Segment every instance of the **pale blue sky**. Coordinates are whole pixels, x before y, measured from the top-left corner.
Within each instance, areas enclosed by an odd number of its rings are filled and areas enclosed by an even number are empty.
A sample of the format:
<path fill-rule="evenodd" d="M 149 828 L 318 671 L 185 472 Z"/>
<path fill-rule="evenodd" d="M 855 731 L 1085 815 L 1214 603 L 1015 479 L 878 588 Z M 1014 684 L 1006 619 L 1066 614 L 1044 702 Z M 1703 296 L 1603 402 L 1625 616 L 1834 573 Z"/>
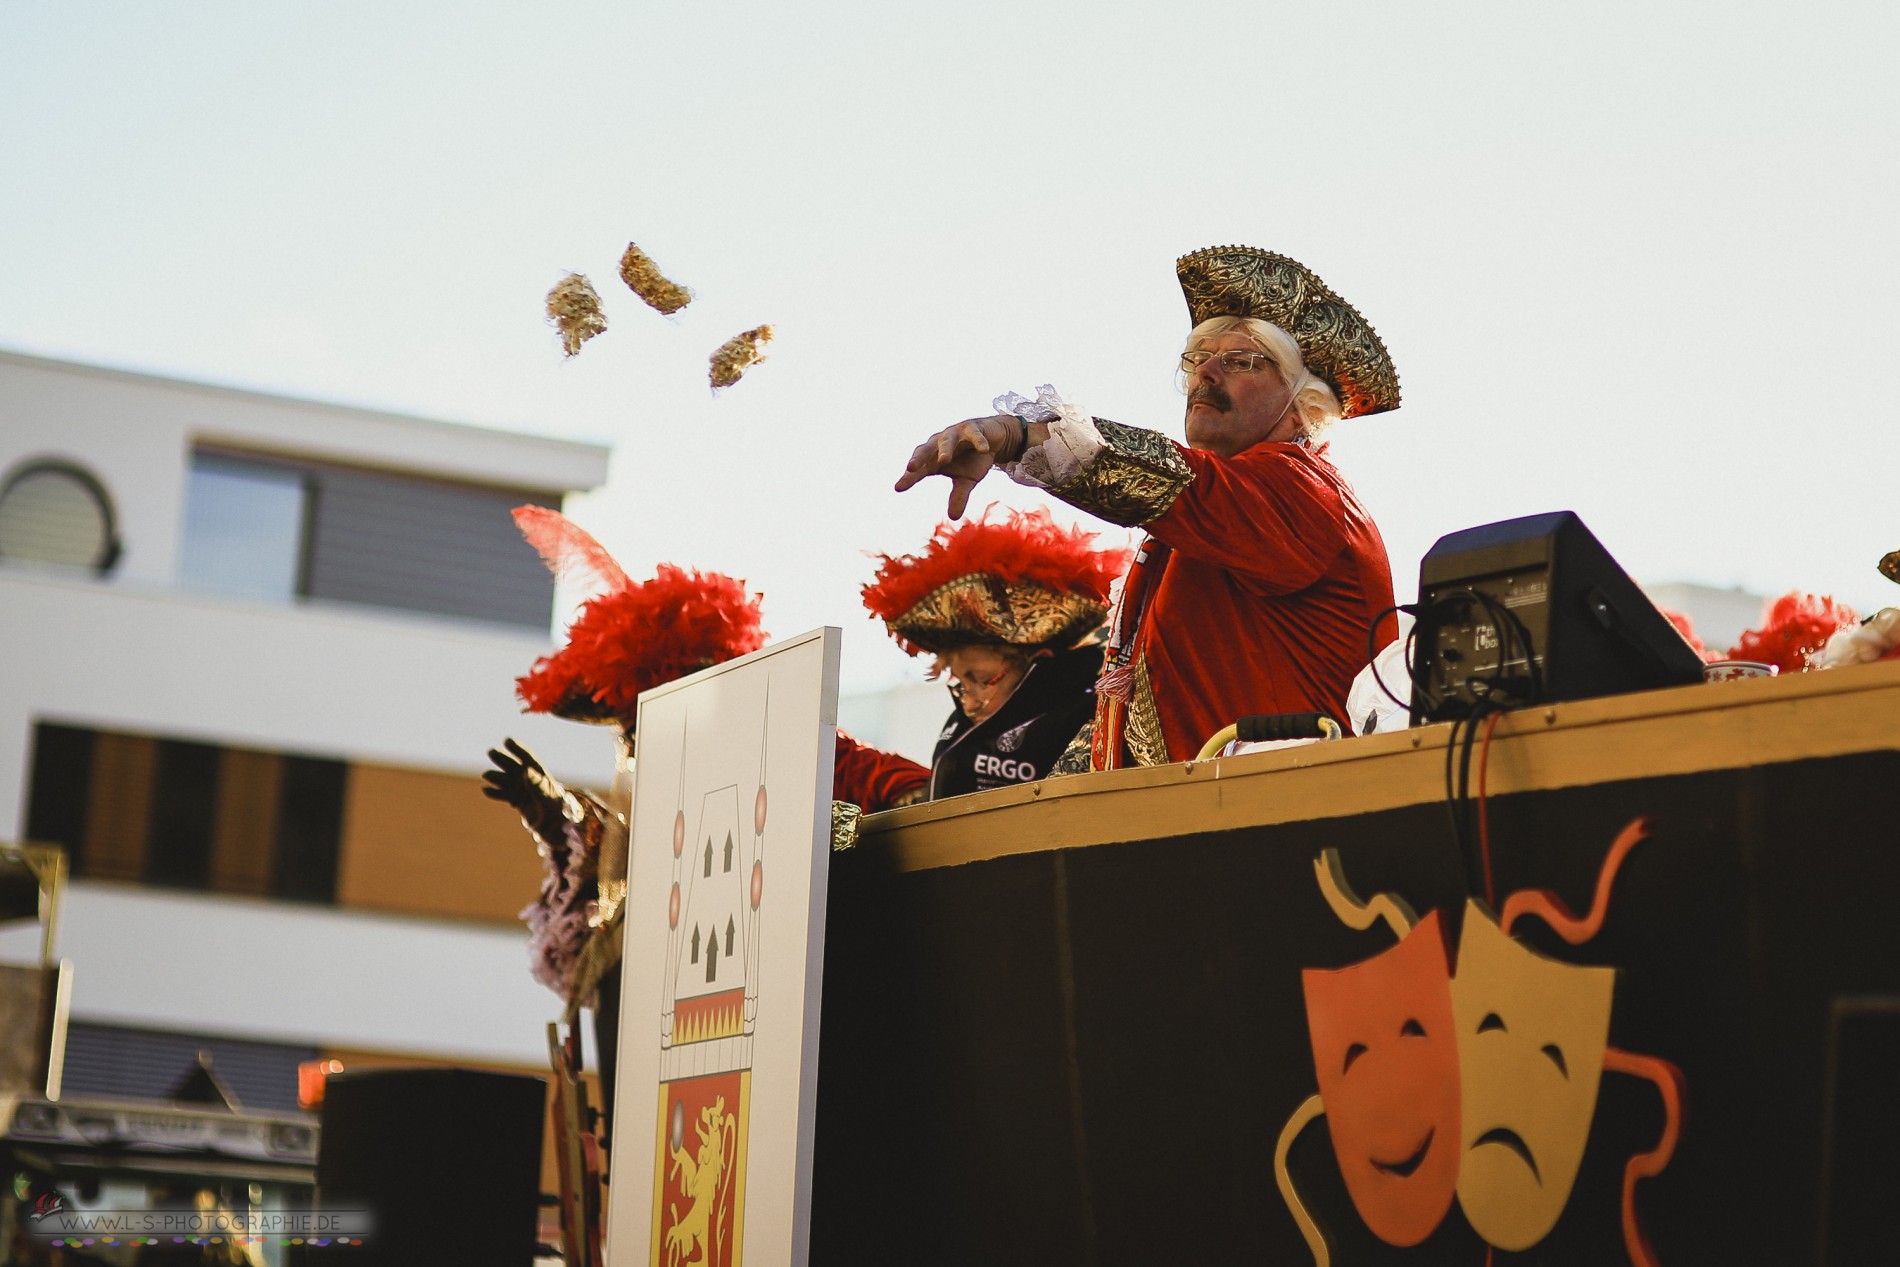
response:
<path fill-rule="evenodd" d="M 593 4 L 0 0 L 0 348 L 617 444 L 613 482 L 576 511 L 637 575 L 661 559 L 740 573 L 762 590 L 774 633 L 844 624 L 847 688 L 911 671 L 856 605 L 870 550 L 912 549 L 942 512 L 942 496 L 888 492 L 909 448 L 930 431 L 1045 380 L 1102 416 L 1179 431 L 1171 362 L 1186 323 L 1171 261 L 1217 241 L 1260 245 L 1301 258 L 1363 311 L 1386 337 L 1404 381 L 1404 409 L 1337 428 L 1333 453 L 1385 529 L 1401 601 L 1415 596 L 1417 557 L 1443 532 L 1518 514 L 1573 508 L 1637 578 L 1830 591 L 1865 608 L 1900 600 L 1872 565 L 1900 543 L 1893 414 L 1900 191 L 1900 20 L 1892 3 L 1327 3 Z M 565 364 L 539 305 L 567 269 L 589 272 L 605 292 L 613 328 Z M 612 279 L 630 238 L 700 296 L 677 320 L 650 313 Z M 705 354 L 760 320 L 779 328 L 771 360 L 717 400 L 705 390 Z M 1000 483 L 979 492 L 1030 505 L 1037 497 Z"/>

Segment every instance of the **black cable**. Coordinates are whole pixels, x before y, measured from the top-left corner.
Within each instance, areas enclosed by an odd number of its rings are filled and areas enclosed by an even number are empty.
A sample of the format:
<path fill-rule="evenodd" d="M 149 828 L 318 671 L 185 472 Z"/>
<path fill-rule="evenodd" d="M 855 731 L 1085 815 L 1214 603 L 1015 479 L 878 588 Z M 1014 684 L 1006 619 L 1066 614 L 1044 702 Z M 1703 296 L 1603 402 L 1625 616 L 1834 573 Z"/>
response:
<path fill-rule="evenodd" d="M 1504 686 L 1506 670 L 1514 649 L 1520 651 L 1530 685 L 1527 697 L 1517 702 L 1526 704 L 1538 702 L 1542 697 L 1542 680 L 1533 641 L 1527 627 L 1514 611 L 1494 597 L 1472 587 L 1469 592 L 1485 610 L 1498 630 L 1499 638 L 1499 663 L 1492 679 L 1493 688 Z"/>
<path fill-rule="evenodd" d="M 1504 711 L 1504 706 L 1498 697 L 1490 692 L 1490 684 L 1482 679 L 1467 679 L 1466 686 L 1484 688 L 1469 714 L 1453 720 L 1451 733 L 1447 741 L 1445 771 L 1448 816 L 1459 860 L 1465 874 L 1468 894 L 1478 896 L 1484 892 L 1481 844 L 1471 827 L 1470 765 L 1478 734 L 1486 719 L 1495 713 Z"/>
<path fill-rule="evenodd" d="M 1383 682 L 1376 663 L 1380 649 L 1375 645 L 1378 630 L 1385 617 L 1402 612 L 1414 614 L 1413 606 L 1395 604 L 1379 612 L 1368 627 L 1366 642 L 1368 666 L 1371 670 L 1374 682 L 1385 696 L 1398 706 L 1410 710 L 1411 702 L 1400 698 Z M 1407 634 L 1404 657 L 1409 672 L 1412 659 L 1412 649 L 1417 631 L 1417 622 L 1415 617 L 1414 626 Z"/>
<path fill-rule="evenodd" d="M 1447 680 L 1443 697 L 1433 700 L 1416 656 L 1407 652 L 1415 697 L 1427 701 L 1418 715 L 1435 716 L 1456 700 L 1461 704 L 1447 739 L 1444 778 L 1448 822 L 1469 895 L 1484 894 L 1481 843 L 1473 829 L 1470 771 L 1479 732 L 1490 717 L 1513 706 L 1537 702 L 1542 698 L 1542 676 L 1537 663 L 1534 642 L 1526 625 L 1507 605 L 1471 584 L 1412 609 L 1416 622 L 1412 637 L 1429 624 L 1434 635 L 1445 625 L 1481 612 L 1497 630 L 1497 661 L 1486 674 L 1472 673 L 1455 682 Z M 1527 697 L 1520 698 L 1522 682 L 1513 683 L 1509 664 L 1521 657 L 1529 687 Z M 1449 680 L 1453 660 L 1445 665 Z"/>
<path fill-rule="evenodd" d="M 1467 870 L 1467 881 L 1469 881 L 1469 863 L 1465 841 L 1464 825 L 1459 812 L 1454 776 L 1457 741 L 1463 718 L 1453 718 L 1451 733 L 1447 741 L 1444 771 L 1445 800 L 1451 832 L 1461 866 Z"/>
<path fill-rule="evenodd" d="M 1422 602 L 1396 609 L 1414 615 L 1414 627 L 1408 635 L 1406 661 L 1414 699 L 1422 703 L 1414 709 L 1418 716 L 1436 720 L 1448 698 L 1437 694 L 1431 688 L 1428 679 L 1427 667 L 1419 662 L 1416 648 L 1421 630 L 1433 632 L 1447 622 L 1447 612 L 1457 608 L 1459 595 L 1442 597 L 1428 606 Z"/>

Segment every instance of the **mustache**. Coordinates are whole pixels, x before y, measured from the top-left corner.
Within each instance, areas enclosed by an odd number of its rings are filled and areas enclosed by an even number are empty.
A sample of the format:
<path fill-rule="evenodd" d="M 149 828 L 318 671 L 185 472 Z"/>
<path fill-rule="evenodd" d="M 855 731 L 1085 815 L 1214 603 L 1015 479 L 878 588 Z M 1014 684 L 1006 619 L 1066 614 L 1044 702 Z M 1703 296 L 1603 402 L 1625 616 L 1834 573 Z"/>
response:
<path fill-rule="evenodd" d="M 1220 387 L 1212 383 L 1201 385 L 1193 390 L 1188 397 L 1190 406 L 1197 402 L 1204 402 L 1222 412 L 1226 412 L 1232 410 L 1232 401 L 1228 394 Z"/>

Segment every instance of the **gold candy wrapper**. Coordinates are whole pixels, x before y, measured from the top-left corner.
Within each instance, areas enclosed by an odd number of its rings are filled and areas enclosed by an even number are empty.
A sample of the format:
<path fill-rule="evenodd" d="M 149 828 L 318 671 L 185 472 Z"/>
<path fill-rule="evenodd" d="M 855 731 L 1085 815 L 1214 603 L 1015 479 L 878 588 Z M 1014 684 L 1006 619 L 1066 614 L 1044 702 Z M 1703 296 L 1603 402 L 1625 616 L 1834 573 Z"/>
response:
<path fill-rule="evenodd" d="M 599 295 L 584 275 L 568 274 L 548 292 L 546 303 L 548 316 L 560 332 L 565 355 L 569 357 L 576 355 L 585 341 L 605 331 L 607 324 Z"/>
<path fill-rule="evenodd" d="M 718 348 L 710 358 L 710 382 L 714 389 L 729 387 L 738 381 L 749 367 L 764 359 L 763 346 L 773 338 L 772 326 L 762 325 L 737 335 Z"/>
<path fill-rule="evenodd" d="M 634 243 L 630 242 L 620 262 L 620 275 L 628 286 L 647 304 L 663 314 L 673 314 L 688 305 L 694 297 L 690 291 L 666 278 L 651 259 Z"/>

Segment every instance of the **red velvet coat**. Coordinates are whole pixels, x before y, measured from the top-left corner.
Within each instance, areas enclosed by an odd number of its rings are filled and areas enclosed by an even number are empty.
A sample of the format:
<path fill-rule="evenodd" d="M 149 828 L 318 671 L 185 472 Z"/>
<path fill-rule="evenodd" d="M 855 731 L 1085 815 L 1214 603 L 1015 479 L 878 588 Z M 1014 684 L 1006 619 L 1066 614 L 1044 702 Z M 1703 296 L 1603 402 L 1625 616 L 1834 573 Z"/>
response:
<path fill-rule="evenodd" d="M 1142 661 L 1170 758 L 1191 760 L 1209 737 L 1241 715 L 1318 710 L 1344 723 L 1347 689 L 1368 660 L 1368 630 L 1379 620 L 1372 647 L 1380 650 L 1396 636 L 1390 566 L 1379 530 L 1349 485 L 1325 457 L 1325 449 L 1263 442 L 1231 458 L 1182 448 L 1194 478 L 1161 516 L 1143 526 L 1152 537 L 1131 569 L 1118 622 L 1131 622 L 1134 657 Z"/>

